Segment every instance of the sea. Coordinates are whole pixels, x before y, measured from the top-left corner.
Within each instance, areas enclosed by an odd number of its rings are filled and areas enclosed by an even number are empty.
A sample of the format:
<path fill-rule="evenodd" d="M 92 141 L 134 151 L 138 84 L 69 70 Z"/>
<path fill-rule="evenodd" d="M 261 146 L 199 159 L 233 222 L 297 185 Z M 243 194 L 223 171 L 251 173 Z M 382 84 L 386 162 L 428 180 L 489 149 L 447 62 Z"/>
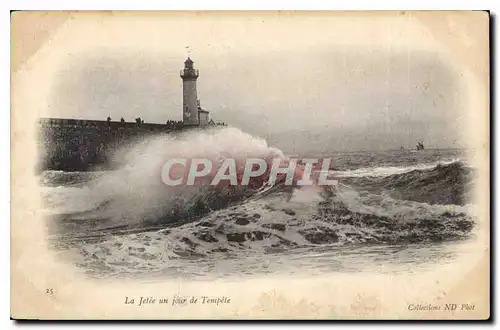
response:
<path fill-rule="evenodd" d="M 119 165 L 116 170 L 80 172 L 44 171 L 39 176 L 50 247 L 59 258 L 80 269 L 91 278 L 128 278 L 155 279 L 174 278 L 206 280 L 262 276 L 277 274 L 292 276 L 310 276 L 316 274 L 361 272 L 408 273 L 433 268 L 436 264 L 451 263 L 467 251 L 467 243 L 474 239 L 476 224 L 474 220 L 475 205 L 471 201 L 471 189 L 474 185 L 474 168 L 467 162 L 464 149 L 445 149 L 329 152 L 327 156 L 331 159 L 329 175 L 339 182 L 332 190 L 317 185 L 270 190 L 267 194 L 258 194 L 247 187 L 229 191 L 219 187 L 169 187 L 162 182 L 160 172 L 162 162 L 173 157 L 233 157 L 237 159 L 264 157 L 271 153 L 286 157 L 279 149 L 268 145 L 266 141 L 235 128 L 225 127 L 211 131 L 187 133 L 181 137 L 156 136 L 115 151 L 114 159 Z"/>

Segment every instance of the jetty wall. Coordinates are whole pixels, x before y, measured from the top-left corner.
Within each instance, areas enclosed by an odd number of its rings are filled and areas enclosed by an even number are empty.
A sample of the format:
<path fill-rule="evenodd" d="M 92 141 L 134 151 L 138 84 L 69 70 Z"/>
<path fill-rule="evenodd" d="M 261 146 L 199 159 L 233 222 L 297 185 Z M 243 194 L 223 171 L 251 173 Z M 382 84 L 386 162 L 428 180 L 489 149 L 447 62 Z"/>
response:
<path fill-rule="evenodd" d="M 144 123 L 139 120 L 135 122 L 107 121 L 49 118 L 41 118 L 38 122 L 39 137 L 38 142 L 38 156 L 37 171 L 50 170 L 77 171 L 102 170 L 113 169 L 115 165 L 112 160 L 111 153 L 119 147 L 129 142 L 159 133 L 175 133 L 186 129 L 181 122 L 169 121 L 165 124 Z"/>

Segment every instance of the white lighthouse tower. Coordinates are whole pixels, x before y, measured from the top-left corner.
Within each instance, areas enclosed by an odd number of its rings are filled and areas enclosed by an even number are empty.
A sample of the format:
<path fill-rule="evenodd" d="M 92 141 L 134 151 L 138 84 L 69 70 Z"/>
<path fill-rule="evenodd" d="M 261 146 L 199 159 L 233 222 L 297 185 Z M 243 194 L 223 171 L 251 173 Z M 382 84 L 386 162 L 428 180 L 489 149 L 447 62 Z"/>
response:
<path fill-rule="evenodd" d="M 199 102 L 197 98 L 197 89 L 196 82 L 200 72 L 193 67 L 194 62 L 188 57 L 184 63 L 184 68 L 185 69 L 181 70 L 180 76 L 183 81 L 183 122 L 184 126 L 199 126 L 203 123 L 200 122 L 200 112 L 202 112 L 204 118 L 207 111 L 201 109 Z"/>

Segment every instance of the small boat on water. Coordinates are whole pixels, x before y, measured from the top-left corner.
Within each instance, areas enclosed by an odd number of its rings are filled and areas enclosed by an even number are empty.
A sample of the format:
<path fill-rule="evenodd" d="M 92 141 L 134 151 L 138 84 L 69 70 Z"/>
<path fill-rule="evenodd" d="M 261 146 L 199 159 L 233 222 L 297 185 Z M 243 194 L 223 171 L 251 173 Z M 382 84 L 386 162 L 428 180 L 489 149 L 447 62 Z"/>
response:
<path fill-rule="evenodd" d="M 420 141 L 419 140 L 416 146 L 417 151 L 424 150 L 425 148 L 422 142 Z"/>

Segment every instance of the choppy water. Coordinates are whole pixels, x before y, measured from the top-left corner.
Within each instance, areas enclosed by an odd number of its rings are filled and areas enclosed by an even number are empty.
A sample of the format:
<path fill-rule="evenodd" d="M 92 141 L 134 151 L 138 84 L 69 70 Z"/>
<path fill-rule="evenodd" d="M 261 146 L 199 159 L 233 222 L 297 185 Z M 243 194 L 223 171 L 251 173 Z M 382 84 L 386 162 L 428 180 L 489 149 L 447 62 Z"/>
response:
<path fill-rule="evenodd" d="M 237 158 L 253 157 L 277 151 L 265 142 L 236 130 L 228 128 L 214 132 L 197 133 L 180 140 L 160 137 L 116 154 L 123 162 L 123 168 L 112 172 L 44 172 L 40 178 L 49 221 L 50 244 L 61 257 L 84 269 L 91 276 L 161 278 L 166 277 L 205 278 L 260 275 L 268 273 L 297 274 L 318 274 L 326 272 L 375 271 L 412 271 L 451 261 L 462 253 L 462 243 L 472 238 L 475 224 L 472 219 L 474 206 L 469 204 L 468 192 L 473 182 L 473 168 L 468 166 L 459 150 L 392 151 L 386 152 L 340 152 L 332 154 L 331 174 L 341 182 L 334 191 L 315 186 L 281 190 L 259 197 L 246 190 L 232 191 L 211 187 L 174 189 L 161 183 L 158 164 L 170 157 L 213 157 L 221 154 Z"/>

